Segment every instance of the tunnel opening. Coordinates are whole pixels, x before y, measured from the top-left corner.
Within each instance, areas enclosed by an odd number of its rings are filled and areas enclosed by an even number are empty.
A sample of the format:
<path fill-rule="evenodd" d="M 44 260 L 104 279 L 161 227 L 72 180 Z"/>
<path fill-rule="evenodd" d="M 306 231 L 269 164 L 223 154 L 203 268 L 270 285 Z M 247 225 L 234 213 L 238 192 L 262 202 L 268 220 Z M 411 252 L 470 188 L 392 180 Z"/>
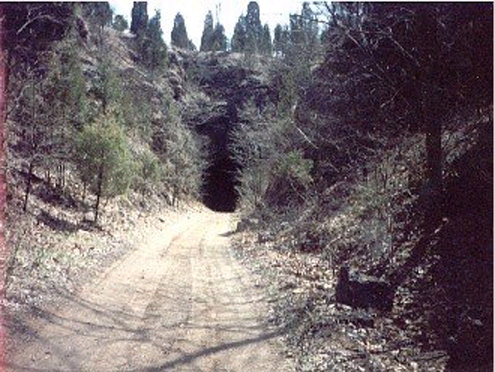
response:
<path fill-rule="evenodd" d="M 238 193 L 236 188 L 237 182 L 237 167 L 234 161 L 228 156 L 225 155 L 218 158 L 212 159 L 212 163 L 205 172 L 202 190 L 203 203 L 209 208 L 215 211 L 224 212 L 232 212 L 236 209 L 238 198 Z"/>
<path fill-rule="evenodd" d="M 239 166 L 234 159 L 229 147 L 230 135 L 235 119 L 230 114 L 225 116 L 217 117 L 202 125 L 199 132 L 207 137 L 209 142 L 207 160 L 209 164 L 204 173 L 201 191 L 202 202 L 209 208 L 215 211 L 222 212 L 234 212 L 236 208 L 239 197 L 237 189 L 238 183 L 238 177 Z"/>

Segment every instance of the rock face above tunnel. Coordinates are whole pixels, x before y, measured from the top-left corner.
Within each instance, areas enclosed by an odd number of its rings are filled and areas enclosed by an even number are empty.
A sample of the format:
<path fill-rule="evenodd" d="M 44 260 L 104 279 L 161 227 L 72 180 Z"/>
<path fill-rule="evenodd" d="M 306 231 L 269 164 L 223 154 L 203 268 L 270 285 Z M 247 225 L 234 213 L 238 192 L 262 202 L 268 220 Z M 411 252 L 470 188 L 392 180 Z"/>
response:
<path fill-rule="evenodd" d="M 258 56 L 247 57 L 240 53 L 218 52 L 193 52 L 174 50 L 169 57 L 175 71 L 185 71 L 186 78 L 188 82 L 198 88 L 212 100 L 213 105 L 218 102 L 225 102 L 233 103 L 238 109 L 248 102 L 253 100 L 258 106 L 277 101 L 277 93 L 270 82 L 269 73 L 270 58 L 262 59 Z M 175 75 L 182 75 L 182 72 L 176 72 Z"/>
<path fill-rule="evenodd" d="M 251 62 L 246 62 L 246 58 L 243 54 L 235 53 L 218 53 L 216 54 L 206 54 L 202 55 L 196 60 L 196 64 L 192 66 L 196 71 L 196 78 L 199 86 L 211 97 L 215 97 L 221 99 L 226 99 L 238 105 L 244 105 L 247 101 L 252 100 L 258 105 L 266 104 L 270 100 L 275 99 L 275 92 L 270 88 L 267 66 L 262 64 L 259 60 Z"/>
<path fill-rule="evenodd" d="M 195 53 L 177 50 L 172 50 L 169 59 L 172 63 L 173 77 L 175 86 L 189 86 L 196 91 L 188 97 L 178 94 L 184 97 L 183 102 L 186 108 L 183 112 L 183 119 L 201 135 L 207 137 L 208 147 L 208 159 L 209 165 L 204 175 L 202 194 L 204 203 L 213 210 L 230 212 L 235 210 L 238 197 L 237 189 L 238 183 L 237 176 L 240 166 L 233 157 L 231 151 L 231 146 L 232 133 L 240 121 L 240 114 L 249 103 L 261 110 L 271 103 L 276 103 L 279 95 L 270 83 L 269 74 L 269 61 L 265 61 L 255 57 L 250 60 L 244 54 L 221 52 Z M 183 81 L 177 81 L 179 76 L 184 76 Z"/>

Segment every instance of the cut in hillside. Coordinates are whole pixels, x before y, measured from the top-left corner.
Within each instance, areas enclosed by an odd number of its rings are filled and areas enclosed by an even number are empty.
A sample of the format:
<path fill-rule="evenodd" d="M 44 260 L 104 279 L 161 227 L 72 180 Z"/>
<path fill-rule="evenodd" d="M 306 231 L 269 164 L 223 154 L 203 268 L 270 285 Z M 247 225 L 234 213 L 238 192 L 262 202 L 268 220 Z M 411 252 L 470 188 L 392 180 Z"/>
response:
<path fill-rule="evenodd" d="M 159 12 L 149 17 L 146 2 L 135 2 L 129 32 L 122 18 L 113 17 L 108 3 L 4 4 L 9 75 L 6 148 L 8 191 L 7 239 L 12 249 L 8 275 L 7 301 L 12 313 L 41 306 L 43 295 L 60 285 L 75 289 L 94 273 L 133 249 L 118 239 L 136 224 L 168 209 L 196 199 L 215 212 L 237 212 L 241 218 L 236 228 L 225 232 L 245 261 L 265 277 L 261 282 L 271 295 L 266 317 L 283 335 L 286 346 L 300 371 L 466 371 L 492 371 L 493 367 L 493 3 L 307 3 L 274 31 L 260 21 L 264 10 L 253 0 L 237 23 L 229 44 L 223 26 L 207 13 L 199 53 L 188 39 L 184 17 L 177 15 L 170 49 L 163 43 Z"/>

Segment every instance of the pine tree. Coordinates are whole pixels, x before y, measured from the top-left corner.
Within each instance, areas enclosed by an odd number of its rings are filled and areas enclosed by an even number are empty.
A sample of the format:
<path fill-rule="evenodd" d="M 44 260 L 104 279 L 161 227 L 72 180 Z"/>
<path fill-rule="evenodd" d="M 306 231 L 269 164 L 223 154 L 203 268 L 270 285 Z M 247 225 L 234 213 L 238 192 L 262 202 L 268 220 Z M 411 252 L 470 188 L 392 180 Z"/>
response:
<path fill-rule="evenodd" d="M 13 113 L 14 120 L 19 123 L 20 137 L 24 144 L 23 155 L 26 161 L 27 169 L 27 177 L 25 187 L 23 206 L 24 213 L 27 211 L 28 201 L 31 191 L 34 172 L 35 168 L 42 164 L 46 155 L 50 150 L 47 146 L 50 142 L 50 129 L 53 129 L 50 114 L 50 104 L 41 93 L 45 91 L 46 80 L 39 78 L 41 72 L 27 68 L 27 72 L 24 74 L 23 87 L 18 98 L 18 102 Z"/>
<path fill-rule="evenodd" d="M 147 2 L 134 2 L 132 10 L 132 16 L 130 30 L 133 33 L 137 35 L 142 35 L 146 30 L 148 23 Z"/>
<path fill-rule="evenodd" d="M 260 19 L 260 9 L 258 4 L 256 1 L 252 1 L 248 4 L 248 8 L 246 16 L 246 29 L 247 39 L 245 51 L 252 53 L 258 53 L 261 44 L 262 32 L 262 25 Z"/>
<path fill-rule="evenodd" d="M 296 60 L 303 59 L 307 61 L 314 60 L 319 51 L 319 39 L 318 35 L 319 31 L 317 18 L 314 12 L 311 8 L 309 2 L 304 2 L 300 14 L 294 14 L 290 15 L 289 38 L 288 38 L 286 48 L 291 57 Z"/>
<path fill-rule="evenodd" d="M 212 46 L 211 51 L 226 51 L 227 47 L 227 38 L 225 35 L 224 28 L 220 23 L 216 23 L 212 39 Z"/>
<path fill-rule="evenodd" d="M 177 13 L 174 20 L 174 25 L 173 29 L 171 33 L 171 44 L 179 48 L 186 49 L 190 49 L 190 41 L 188 37 L 184 19 L 180 13 Z"/>
<path fill-rule="evenodd" d="M 211 11 L 209 11 L 205 17 L 203 33 L 202 35 L 201 42 L 200 51 L 211 51 L 213 42 L 214 26 L 213 16 Z"/>
<path fill-rule="evenodd" d="M 113 13 L 109 3 L 107 2 L 95 2 L 97 3 L 93 3 L 94 11 L 94 21 L 102 28 L 111 24 L 112 22 L 113 17 Z"/>
<path fill-rule="evenodd" d="M 121 80 L 114 65 L 108 55 L 102 54 L 101 57 L 102 61 L 98 67 L 98 78 L 93 80 L 90 92 L 98 99 L 101 104 L 101 111 L 106 112 L 107 108 L 119 104 L 122 96 L 122 89 Z"/>
<path fill-rule="evenodd" d="M 304 41 L 306 48 L 308 52 L 316 52 L 318 45 L 319 41 L 318 34 L 319 33 L 318 24 L 316 16 L 314 12 L 311 8 L 309 3 L 305 1 L 301 14 L 301 23 Z"/>
<path fill-rule="evenodd" d="M 282 42 L 282 32 L 283 32 L 281 24 L 277 24 L 274 30 L 273 50 L 277 55 L 281 54 L 283 49 Z"/>
<path fill-rule="evenodd" d="M 286 54 L 289 42 L 289 32 L 287 26 L 282 27 L 280 24 L 277 24 L 274 31 L 273 49 L 276 54 L 280 56 Z"/>
<path fill-rule="evenodd" d="M 90 116 L 89 103 L 87 96 L 87 86 L 81 61 L 77 49 L 76 37 L 73 33 L 71 36 L 58 43 L 53 50 L 53 54 L 50 60 L 50 71 L 48 75 L 48 83 L 45 89 L 45 94 L 50 103 L 50 117 L 51 121 L 50 140 L 53 146 L 45 160 L 45 173 L 49 182 L 52 169 L 56 169 L 56 186 L 63 192 L 66 185 L 66 169 L 73 153 L 73 148 L 75 131 L 81 129 Z"/>
<path fill-rule="evenodd" d="M 300 15 L 296 14 L 291 14 L 290 17 L 289 25 L 290 31 L 290 41 L 293 46 L 303 46 L 304 44 L 304 38 L 302 22 Z"/>
<path fill-rule="evenodd" d="M 100 45 L 102 45 L 106 37 L 104 30 L 106 26 L 112 25 L 113 16 L 113 12 L 108 2 L 88 2 L 84 4 L 84 13 L 90 24 L 96 26 L 94 32 L 96 38 L 96 42 Z"/>
<path fill-rule="evenodd" d="M 112 27 L 118 31 L 122 31 L 120 32 L 127 30 L 129 27 L 127 20 L 121 15 L 116 15 L 112 23 Z"/>
<path fill-rule="evenodd" d="M 263 28 L 262 36 L 261 41 L 261 52 L 264 54 L 268 55 L 272 55 L 273 48 L 272 43 L 270 29 L 268 25 L 269 24 L 265 24 Z"/>
<path fill-rule="evenodd" d="M 84 183 L 90 186 L 97 198 L 94 208 L 95 214 L 94 222 L 97 224 L 100 210 L 100 201 L 103 196 L 115 196 L 126 192 L 131 183 L 134 172 L 135 165 L 132 159 L 128 141 L 114 113 L 109 112 L 103 114 L 94 122 L 85 126 L 79 135 L 76 141 L 76 160 L 79 166 L 78 169 L 82 178 Z"/>
<path fill-rule="evenodd" d="M 91 23 L 101 28 L 112 24 L 113 17 L 113 13 L 109 3 L 107 2 L 86 2 L 81 4 L 81 7 L 77 6 L 78 10 L 77 9 L 76 13 L 81 13 L 82 17 L 86 19 Z"/>
<path fill-rule="evenodd" d="M 144 63 L 152 72 L 159 71 L 165 67 L 166 63 L 167 47 L 162 37 L 163 32 L 161 28 L 161 15 L 160 11 L 156 11 L 155 15 L 150 20 L 148 24 L 144 39 L 142 41 L 140 50 Z"/>
<path fill-rule="evenodd" d="M 235 26 L 233 35 L 231 43 L 231 50 L 234 52 L 243 52 L 245 49 L 247 38 L 245 17 L 241 15 L 238 20 Z"/>

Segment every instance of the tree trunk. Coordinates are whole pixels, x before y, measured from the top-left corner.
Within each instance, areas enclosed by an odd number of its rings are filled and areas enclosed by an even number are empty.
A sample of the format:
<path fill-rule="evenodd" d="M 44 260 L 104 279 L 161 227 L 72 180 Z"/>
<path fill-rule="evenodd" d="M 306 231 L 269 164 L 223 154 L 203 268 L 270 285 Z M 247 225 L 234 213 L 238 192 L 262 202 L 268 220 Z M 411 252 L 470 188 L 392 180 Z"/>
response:
<path fill-rule="evenodd" d="M 440 223 L 442 218 L 442 201 L 443 189 L 442 162 L 443 154 L 441 142 L 442 132 L 442 126 L 439 119 L 434 116 L 427 118 L 425 136 L 427 180 L 427 184 L 425 192 L 426 196 L 425 201 L 426 206 L 425 213 L 426 211 L 425 227 L 428 232 L 434 231 Z"/>
<path fill-rule="evenodd" d="M 58 175 L 57 186 L 61 191 L 63 188 L 62 171 L 62 164 L 58 164 L 57 167 Z"/>
<path fill-rule="evenodd" d="M 99 209 L 102 192 L 103 184 L 104 170 L 104 166 L 105 165 L 101 164 L 99 169 L 97 185 L 97 198 L 95 206 L 95 218 L 94 220 L 95 224 L 97 223 L 99 214 Z"/>
<path fill-rule="evenodd" d="M 49 168 L 45 170 L 45 176 L 46 182 L 49 188 L 51 187 L 51 174 L 50 167 L 47 167 Z"/>
<path fill-rule="evenodd" d="M 442 127 L 441 123 L 437 122 L 432 122 L 427 126 L 426 137 L 426 161 L 428 181 L 433 188 L 439 192 L 442 188 L 442 160 L 443 156 L 441 143 Z"/>
<path fill-rule="evenodd" d="M 29 165 L 28 174 L 27 184 L 26 186 L 24 202 L 23 207 L 23 211 L 25 212 L 27 211 L 28 199 L 31 191 L 32 179 L 33 171 L 34 167 L 34 163 L 32 160 Z"/>
<path fill-rule="evenodd" d="M 61 167 L 61 179 L 62 191 L 65 192 L 66 182 L 65 173 L 66 175 L 66 167 L 65 162 L 62 162 Z"/>
<path fill-rule="evenodd" d="M 84 204 L 86 199 L 87 183 L 85 182 L 83 182 L 83 190 L 82 197 L 82 201 Z"/>
<path fill-rule="evenodd" d="M 442 160 L 443 156 L 441 143 L 442 131 L 442 118 L 446 107 L 445 96 L 446 92 L 441 90 L 435 83 L 438 79 L 438 73 L 441 68 L 435 61 L 440 61 L 441 43 L 439 39 L 439 26 L 437 9 L 425 3 L 418 13 L 418 37 L 423 39 L 422 52 L 423 56 L 420 74 L 421 88 L 421 112 L 425 137 L 427 183 L 425 193 L 425 232 L 430 233 L 436 229 L 441 222 L 442 214 L 442 195 L 443 191 L 442 168 Z"/>

